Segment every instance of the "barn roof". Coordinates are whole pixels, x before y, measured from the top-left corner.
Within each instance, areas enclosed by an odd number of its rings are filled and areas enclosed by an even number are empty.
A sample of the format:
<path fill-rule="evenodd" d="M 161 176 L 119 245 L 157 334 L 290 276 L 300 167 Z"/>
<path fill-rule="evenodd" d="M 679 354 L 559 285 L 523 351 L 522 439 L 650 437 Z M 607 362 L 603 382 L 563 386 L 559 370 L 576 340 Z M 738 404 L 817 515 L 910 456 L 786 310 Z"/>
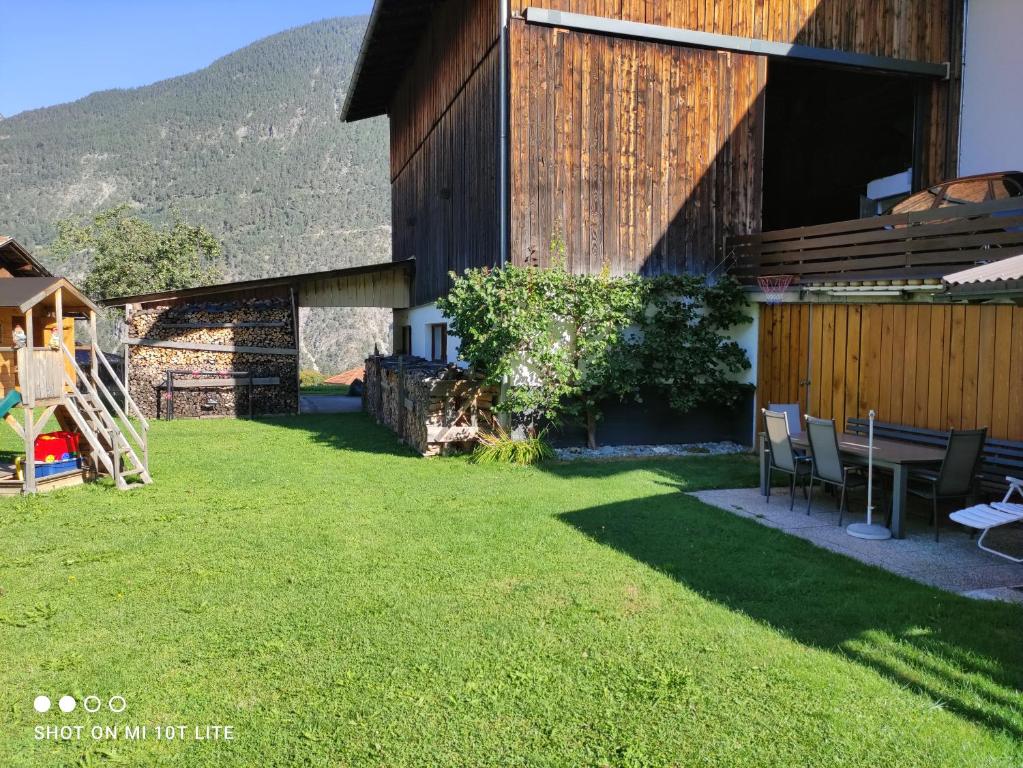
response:
<path fill-rule="evenodd" d="M 399 261 L 357 266 L 339 269 L 217 284 L 191 288 L 177 289 L 104 299 L 100 303 L 104 306 L 112 307 L 166 300 L 195 298 L 231 294 L 240 292 L 273 288 L 292 288 L 299 292 L 303 285 L 319 281 L 353 277 L 365 274 L 397 272 L 409 274 L 414 270 L 415 258 Z"/>
<path fill-rule="evenodd" d="M 349 87 L 341 118 L 347 123 L 386 114 L 392 97 L 417 51 L 419 41 L 434 10 L 443 0 L 376 0 Z"/>

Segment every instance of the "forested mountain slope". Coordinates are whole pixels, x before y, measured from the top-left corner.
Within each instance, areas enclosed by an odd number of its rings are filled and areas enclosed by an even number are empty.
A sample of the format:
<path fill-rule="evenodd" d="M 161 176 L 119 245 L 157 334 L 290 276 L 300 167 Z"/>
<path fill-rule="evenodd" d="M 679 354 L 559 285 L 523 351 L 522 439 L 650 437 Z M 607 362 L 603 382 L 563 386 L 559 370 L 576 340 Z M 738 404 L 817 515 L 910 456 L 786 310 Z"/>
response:
<path fill-rule="evenodd" d="M 338 120 L 346 87 L 356 59 L 366 21 L 364 17 L 330 19 L 277 34 L 224 57 L 203 70 L 136 89 L 99 92 L 73 103 L 31 111 L 0 121 L 0 232 L 16 237 L 52 267 L 48 252 L 57 219 L 129 202 L 144 216 L 162 221 L 178 210 L 188 221 L 204 225 L 223 241 L 227 278 L 251 278 L 382 261 L 390 259 L 390 200 L 387 176 L 387 125 L 382 119 L 347 125 Z M 305 347 L 325 371 L 346 366 L 387 336 L 386 313 L 316 313 L 307 320 Z"/>

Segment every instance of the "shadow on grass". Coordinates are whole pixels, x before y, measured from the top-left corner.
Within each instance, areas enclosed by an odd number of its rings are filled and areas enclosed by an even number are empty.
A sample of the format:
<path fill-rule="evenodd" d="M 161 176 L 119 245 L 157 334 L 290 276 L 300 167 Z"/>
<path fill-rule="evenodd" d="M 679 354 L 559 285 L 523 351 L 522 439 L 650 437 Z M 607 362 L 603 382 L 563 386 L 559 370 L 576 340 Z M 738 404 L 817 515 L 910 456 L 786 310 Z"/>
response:
<path fill-rule="evenodd" d="M 936 590 L 812 546 L 807 542 L 713 508 L 690 497 L 668 494 L 563 513 L 561 519 L 597 542 L 621 552 L 673 578 L 707 598 L 763 622 L 805 645 L 839 652 L 901 685 L 928 696 L 938 705 L 992 729 L 1023 739 L 1023 654 L 1020 650 L 1023 610 L 1017 605 L 972 600 Z"/>
<path fill-rule="evenodd" d="M 300 431 L 308 434 L 313 441 L 329 448 L 354 452 L 405 457 L 418 456 L 409 447 L 400 442 L 396 435 L 387 428 L 378 424 L 365 413 L 338 413 L 268 416 L 260 417 L 254 420 L 259 423 Z"/>
<path fill-rule="evenodd" d="M 555 477 L 566 479 L 590 478 L 601 479 L 615 475 L 637 471 L 651 472 L 659 476 L 659 482 L 671 489 L 686 491 L 756 486 L 758 479 L 758 466 L 754 456 L 745 454 L 699 455 L 687 457 L 667 457 L 597 461 L 586 460 L 542 463 L 538 468 Z M 365 453 L 406 457 L 420 457 L 417 453 L 403 443 L 386 427 L 378 424 L 365 413 L 271 416 L 256 419 L 261 423 L 305 432 L 317 443 L 334 449 Z"/>

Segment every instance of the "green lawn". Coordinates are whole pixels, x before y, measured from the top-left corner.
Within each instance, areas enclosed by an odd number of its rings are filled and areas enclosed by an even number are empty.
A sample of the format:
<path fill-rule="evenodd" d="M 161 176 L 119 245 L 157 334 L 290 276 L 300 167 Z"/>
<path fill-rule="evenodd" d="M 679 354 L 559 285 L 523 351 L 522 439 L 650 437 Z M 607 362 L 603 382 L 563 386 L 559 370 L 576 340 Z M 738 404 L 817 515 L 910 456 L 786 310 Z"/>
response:
<path fill-rule="evenodd" d="M 306 385 L 301 387 L 300 392 L 304 395 L 324 395 L 347 396 L 349 393 L 349 385 L 317 384 L 315 385 Z"/>
<path fill-rule="evenodd" d="M 362 415 L 155 424 L 152 431 L 154 486 L 122 494 L 98 485 L 36 498 L 0 500 L 0 765 L 347 766 L 899 766 L 1019 766 L 1023 760 L 1023 611 L 1014 606 L 966 600 L 891 576 L 702 504 L 679 491 L 754 484 L 752 459 L 719 457 L 526 469 L 414 458 Z M 92 741 L 35 741 L 33 727 L 54 724 L 150 725 L 148 741 Z M 121 715 L 32 711 L 35 695 L 124 696 L 128 709 Z M 232 725 L 236 739 L 226 743 L 154 740 L 155 725 Z"/>

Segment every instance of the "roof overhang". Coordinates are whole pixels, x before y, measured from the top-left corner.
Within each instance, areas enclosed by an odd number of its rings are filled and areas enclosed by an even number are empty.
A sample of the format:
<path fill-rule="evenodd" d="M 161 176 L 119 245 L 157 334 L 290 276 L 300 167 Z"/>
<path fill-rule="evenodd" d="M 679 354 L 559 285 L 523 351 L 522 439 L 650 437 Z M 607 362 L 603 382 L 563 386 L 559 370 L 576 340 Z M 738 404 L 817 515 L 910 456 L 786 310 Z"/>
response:
<path fill-rule="evenodd" d="M 434 9 L 443 0 L 376 0 L 371 15 L 347 93 L 341 117 L 344 122 L 352 122 L 388 113 L 391 100 L 406 71 L 411 64 Z"/>
<path fill-rule="evenodd" d="M 48 277 L 53 275 L 13 238 L 0 235 L 0 262 L 15 276 L 29 276 Z"/>
<path fill-rule="evenodd" d="M 102 306 L 113 307 L 217 296 L 222 296 L 249 291 L 279 288 L 294 291 L 299 295 L 307 289 L 318 291 L 326 284 L 355 278 L 390 275 L 409 281 L 414 273 L 415 258 L 405 260 L 315 272 L 252 280 L 240 281 L 204 286 L 163 291 L 104 299 L 100 302 Z M 338 306 L 359 306 L 339 303 Z"/>

